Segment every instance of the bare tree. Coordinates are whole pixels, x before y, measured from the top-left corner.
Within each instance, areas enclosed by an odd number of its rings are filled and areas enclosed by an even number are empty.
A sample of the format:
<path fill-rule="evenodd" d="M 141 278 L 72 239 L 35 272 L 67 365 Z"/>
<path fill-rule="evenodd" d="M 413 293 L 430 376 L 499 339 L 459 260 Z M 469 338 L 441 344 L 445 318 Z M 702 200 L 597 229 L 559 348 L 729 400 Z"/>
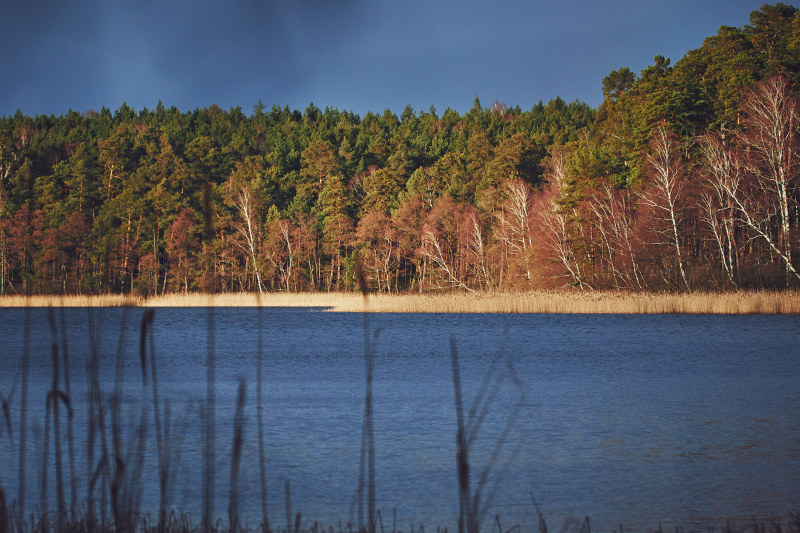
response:
<path fill-rule="evenodd" d="M 609 270 L 613 277 L 616 286 L 632 287 L 640 289 L 644 287 L 644 281 L 634 249 L 634 222 L 629 203 L 627 191 L 616 191 L 608 181 L 603 181 L 590 199 L 589 208 L 594 221 L 594 225 L 600 237 L 601 245 Z"/>
<path fill-rule="evenodd" d="M 744 158 L 749 180 L 748 186 L 729 191 L 743 222 L 759 237 L 763 239 L 784 264 L 787 285 L 792 275 L 800 280 L 800 276 L 793 264 L 790 230 L 791 221 L 790 204 L 796 205 L 795 192 L 798 180 L 798 152 L 800 145 L 798 99 L 790 93 L 789 83 L 783 75 L 762 80 L 746 95 L 742 109 L 746 117 L 744 130 L 739 136 L 739 142 L 745 151 Z"/>
<path fill-rule="evenodd" d="M 545 247 L 554 255 L 554 259 L 564 267 L 573 284 L 581 289 L 594 288 L 585 280 L 572 238 L 568 216 L 561 204 L 563 190 L 566 184 L 566 159 L 564 153 L 558 150 L 551 155 L 548 171 L 546 175 L 547 184 L 541 197 L 542 205 L 538 212 L 539 219 L 542 226 L 545 240 Z"/>
<path fill-rule="evenodd" d="M 532 243 L 530 225 L 531 191 L 529 186 L 520 179 L 513 179 L 507 183 L 504 193 L 505 198 L 497 215 L 498 225 L 497 239 L 504 243 L 509 254 L 521 258 L 522 266 L 527 280 L 531 280 L 532 274 L 529 254 L 532 249 Z"/>
<path fill-rule="evenodd" d="M 448 251 L 445 245 L 443 245 L 442 238 L 429 229 L 423 234 L 423 240 L 422 255 L 429 259 L 436 268 L 435 275 L 438 280 L 438 288 L 453 287 L 462 288 L 470 292 L 475 292 L 457 274 L 456 266 L 452 256 Z"/>
<path fill-rule="evenodd" d="M 471 268 L 477 281 L 479 286 L 483 288 L 489 288 L 492 283 L 487 255 L 486 236 L 477 210 L 473 209 L 468 209 L 465 214 L 461 238 L 464 242 L 467 263 Z"/>
<path fill-rule="evenodd" d="M 664 240 L 657 243 L 674 248 L 681 283 L 684 289 L 689 290 L 690 286 L 686 274 L 679 227 L 683 220 L 684 208 L 682 195 L 685 176 L 683 166 L 674 138 L 663 123 L 655 131 L 651 140 L 651 150 L 646 159 L 651 179 L 645 191 L 640 197 L 642 203 L 654 209 L 654 220 L 661 222 L 661 227 L 654 228 Z"/>
<path fill-rule="evenodd" d="M 236 209 L 240 218 L 233 224 L 235 229 L 243 238 L 245 251 L 248 255 L 256 278 L 259 293 L 263 293 L 263 286 L 257 252 L 261 238 L 260 226 L 257 211 L 257 204 L 252 187 L 247 182 L 231 179 L 228 183 L 230 201 Z"/>
<path fill-rule="evenodd" d="M 285 290 L 289 291 L 296 259 L 294 240 L 291 230 L 289 221 L 284 219 L 275 219 L 269 225 L 268 237 L 266 244 L 266 256 L 272 264 L 279 277 L 280 283 Z"/>
<path fill-rule="evenodd" d="M 420 255 L 431 263 L 432 269 L 431 277 L 436 283 L 437 288 L 461 288 L 474 292 L 468 285 L 464 275 L 463 260 L 460 256 L 463 249 L 459 247 L 463 207 L 458 204 L 447 194 L 439 198 L 428 216 L 423 230 Z"/>
<path fill-rule="evenodd" d="M 707 190 L 701 194 L 700 203 L 702 210 L 702 217 L 711 230 L 716 244 L 722 270 L 731 284 L 737 286 L 738 258 L 738 247 L 736 238 L 737 216 L 736 206 L 733 199 L 738 193 L 744 170 L 742 162 L 737 154 L 725 140 L 725 131 L 720 136 L 709 134 L 698 139 L 704 163 Z"/>

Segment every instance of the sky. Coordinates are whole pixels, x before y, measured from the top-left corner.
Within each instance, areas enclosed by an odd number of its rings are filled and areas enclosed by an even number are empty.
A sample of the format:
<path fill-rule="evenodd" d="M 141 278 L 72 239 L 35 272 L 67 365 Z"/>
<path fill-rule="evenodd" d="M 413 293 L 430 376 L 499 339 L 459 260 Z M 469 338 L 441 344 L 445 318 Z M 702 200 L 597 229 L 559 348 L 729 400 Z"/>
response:
<path fill-rule="evenodd" d="M 637 73 L 651 64 L 656 54 L 676 61 L 724 25 L 740 27 L 749 23 L 749 14 L 763 5 L 761 0 L 332 0 L 23 0 L 8 0 L 0 13 L 0 116 L 14 114 L 18 109 L 28 116 L 118 108 L 124 103 L 138 111 L 162 103 L 185 112 L 215 104 L 225 109 L 239 107 L 249 115 L 257 102 L 304 111 L 310 104 L 363 114 L 389 109 L 398 114 L 409 104 L 415 111 L 469 111 L 477 95 L 484 107 L 496 101 L 525 109 L 557 97 L 570 102 L 577 99 L 596 107 L 602 100 L 602 78 L 612 70 L 627 66 Z"/>

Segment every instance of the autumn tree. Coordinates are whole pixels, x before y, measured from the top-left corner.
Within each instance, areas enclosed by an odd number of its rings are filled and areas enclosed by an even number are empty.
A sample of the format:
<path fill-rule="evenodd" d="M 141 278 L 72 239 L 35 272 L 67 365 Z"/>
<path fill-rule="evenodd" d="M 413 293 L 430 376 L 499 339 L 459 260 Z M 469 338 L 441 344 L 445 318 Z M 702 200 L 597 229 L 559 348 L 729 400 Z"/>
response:
<path fill-rule="evenodd" d="M 421 292 L 425 283 L 426 263 L 426 256 L 421 253 L 425 230 L 425 222 L 430 208 L 426 198 L 421 195 L 415 195 L 403 201 L 392 216 L 392 224 L 397 231 L 399 270 L 399 275 L 403 276 L 406 287 L 411 288 L 415 285 Z"/>
<path fill-rule="evenodd" d="M 0 253 L 2 262 L 1 269 L 4 283 L 3 292 L 8 288 L 14 292 L 27 294 L 34 289 L 34 257 L 36 245 L 36 237 L 41 234 L 42 226 L 42 219 L 41 214 L 34 211 L 27 206 L 23 206 L 11 217 L 2 220 L 0 239 Z"/>
<path fill-rule="evenodd" d="M 282 290 L 290 291 L 294 280 L 297 257 L 297 246 L 295 240 L 295 230 L 287 219 L 275 218 L 267 223 L 263 248 L 263 252 L 269 262 L 272 266 L 277 277 L 278 287 Z"/>
<path fill-rule="evenodd" d="M 421 252 L 430 262 L 432 269 L 431 279 L 434 287 L 438 289 L 452 288 L 463 289 L 474 292 L 472 288 L 467 285 L 459 248 L 460 226 L 462 209 L 449 195 L 441 196 L 428 215 L 423 233 Z"/>
<path fill-rule="evenodd" d="M 81 276 L 85 266 L 85 246 L 84 242 L 89 232 L 89 227 L 85 216 L 78 212 L 71 215 L 63 224 L 45 229 L 41 233 L 40 248 L 38 260 L 43 266 L 40 271 L 45 273 L 49 270 L 51 279 L 54 283 L 53 288 L 64 294 L 81 292 Z"/>
<path fill-rule="evenodd" d="M 189 277 L 192 269 L 196 267 L 196 258 L 200 245 L 199 237 L 200 231 L 195 213 L 192 209 L 187 207 L 182 209 L 170 229 L 168 240 L 168 249 L 171 259 L 174 264 L 173 270 L 179 287 L 182 283 L 184 292 L 189 293 Z"/>
<path fill-rule="evenodd" d="M 356 232 L 356 242 L 360 245 L 361 257 L 364 266 L 373 286 L 380 291 L 391 292 L 393 282 L 395 281 L 398 262 L 397 230 L 392 226 L 390 218 L 382 210 L 373 210 L 359 221 Z"/>

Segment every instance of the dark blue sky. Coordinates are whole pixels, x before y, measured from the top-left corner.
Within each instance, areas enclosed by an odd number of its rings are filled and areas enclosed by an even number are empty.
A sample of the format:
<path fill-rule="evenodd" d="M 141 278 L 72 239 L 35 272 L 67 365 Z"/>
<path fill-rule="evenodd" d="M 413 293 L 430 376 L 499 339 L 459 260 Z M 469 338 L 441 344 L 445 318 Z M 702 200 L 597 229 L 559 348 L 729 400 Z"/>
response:
<path fill-rule="evenodd" d="M 408 103 L 416 110 L 469 110 L 476 94 L 486 106 L 496 100 L 525 109 L 558 96 L 568 101 L 579 99 L 595 106 L 601 102 L 601 79 L 612 70 L 626 66 L 638 73 L 659 53 L 676 61 L 723 25 L 744 26 L 763 1 L 735 0 L 510 0 L 506 1 L 394 0 L 218 0 L 24 0 L 4 3 L 0 23 L 0 115 L 11 115 L 18 109 L 28 115 L 63 114 L 69 110 L 116 109 L 124 102 L 137 110 L 155 107 L 159 99 L 184 111 L 216 104 L 226 109 L 238 105 L 249 115 L 257 101 L 302 110 L 311 102 L 321 108 L 329 106 L 362 114 L 390 109 L 398 114 Z"/>

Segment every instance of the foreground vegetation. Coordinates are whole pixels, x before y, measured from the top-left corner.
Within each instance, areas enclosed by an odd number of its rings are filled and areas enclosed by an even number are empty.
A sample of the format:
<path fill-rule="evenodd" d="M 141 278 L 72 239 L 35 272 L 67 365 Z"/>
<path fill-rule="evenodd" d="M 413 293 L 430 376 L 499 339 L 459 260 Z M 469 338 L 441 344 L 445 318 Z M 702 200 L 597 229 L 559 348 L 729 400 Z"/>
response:
<path fill-rule="evenodd" d="M 610 314 L 800 314 L 800 293 L 793 291 L 748 291 L 673 293 L 654 293 L 607 291 L 588 292 L 580 291 L 531 291 L 509 293 L 491 292 L 471 293 L 371 294 L 366 298 L 357 293 L 239 293 L 211 294 L 193 293 L 148 297 L 121 295 L 87 296 L 0 296 L 0 307 L 104 307 L 108 306 L 167 307 L 295 307 L 321 308 L 337 312 L 416 313 L 587 313 Z"/>
<path fill-rule="evenodd" d="M 673 64 L 661 55 L 638 75 L 624 66 L 598 81 L 606 98 L 598 109 L 557 99 L 526 110 L 496 102 L 487 108 L 478 99 L 468 112 L 405 109 L 399 116 L 389 111 L 364 115 L 310 105 L 303 111 L 257 104 L 248 116 L 239 107 L 226 111 L 215 106 L 186 113 L 160 104 L 155 109 L 71 112 L 63 116 L 0 116 L 0 294 L 59 293 L 138 293 L 147 296 L 177 292 L 340 291 L 351 289 L 357 264 L 363 266 L 370 289 L 380 292 L 536 290 L 564 287 L 660 291 L 764 289 L 800 286 L 799 178 L 800 174 L 800 48 L 797 35 L 800 13 L 792 5 L 764 5 L 744 28 L 725 27 Z"/>

